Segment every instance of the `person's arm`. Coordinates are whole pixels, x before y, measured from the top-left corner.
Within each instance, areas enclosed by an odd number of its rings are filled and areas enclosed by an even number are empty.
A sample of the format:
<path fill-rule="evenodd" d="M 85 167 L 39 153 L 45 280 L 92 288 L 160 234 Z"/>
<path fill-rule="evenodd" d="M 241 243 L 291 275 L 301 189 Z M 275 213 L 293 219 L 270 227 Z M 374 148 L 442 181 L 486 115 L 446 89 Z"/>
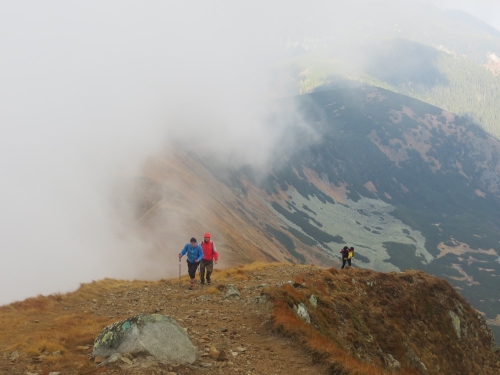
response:
<path fill-rule="evenodd" d="M 214 263 L 217 264 L 218 260 L 218 253 L 215 246 L 215 243 L 212 243 L 213 255 Z"/>
<path fill-rule="evenodd" d="M 197 257 L 196 261 L 199 262 L 202 260 L 203 256 L 203 250 L 201 246 L 202 245 L 198 245 L 198 259 Z"/>
<path fill-rule="evenodd" d="M 179 258 L 181 258 L 188 250 L 188 244 L 186 244 L 179 254 Z"/>

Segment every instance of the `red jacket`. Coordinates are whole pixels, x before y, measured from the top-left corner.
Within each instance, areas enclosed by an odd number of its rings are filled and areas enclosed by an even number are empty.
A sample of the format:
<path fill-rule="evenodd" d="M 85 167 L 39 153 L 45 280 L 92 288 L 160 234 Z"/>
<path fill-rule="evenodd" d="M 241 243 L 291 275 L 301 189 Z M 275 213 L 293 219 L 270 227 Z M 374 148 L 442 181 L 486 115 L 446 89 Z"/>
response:
<path fill-rule="evenodd" d="M 203 241 L 201 245 L 203 252 L 203 258 L 202 260 L 206 261 L 210 261 L 214 260 L 218 261 L 218 253 L 215 247 L 215 244 L 211 241 L 207 242 Z"/>

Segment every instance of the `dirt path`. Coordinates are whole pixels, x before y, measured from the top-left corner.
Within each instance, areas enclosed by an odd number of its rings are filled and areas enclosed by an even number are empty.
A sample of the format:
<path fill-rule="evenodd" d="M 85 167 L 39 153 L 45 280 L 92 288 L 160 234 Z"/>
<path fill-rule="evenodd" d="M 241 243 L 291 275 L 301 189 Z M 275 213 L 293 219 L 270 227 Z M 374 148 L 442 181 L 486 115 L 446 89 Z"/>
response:
<path fill-rule="evenodd" d="M 141 374 L 145 375 L 160 374 L 244 374 L 248 375 L 299 374 L 304 373 L 327 374 L 326 366 L 315 362 L 311 354 L 300 344 L 273 332 L 271 328 L 271 305 L 260 293 L 267 284 L 271 286 L 293 280 L 296 274 L 309 271 L 314 268 L 282 265 L 272 265 L 252 270 L 240 269 L 214 272 L 212 286 L 201 286 L 198 282 L 193 290 L 188 290 L 187 277 L 183 277 L 181 287 L 177 280 L 159 281 L 140 288 L 134 282 L 100 293 L 99 297 L 73 304 L 66 303 L 63 308 L 66 313 L 84 313 L 94 317 L 97 321 L 109 318 L 118 321 L 140 313 L 156 313 L 168 315 L 174 318 L 182 327 L 186 328 L 192 341 L 199 349 L 202 355 L 192 366 L 175 367 L 153 364 L 145 369 L 120 361 L 97 368 L 90 364 L 85 371 L 61 371 L 60 375 L 81 373 L 88 374 Z M 56 366 L 51 366 L 53 370 L 48 371 L 47 367 L 31 358 L 22 356 L 13 363 L 4 358 L 0 363 L 0 374 L 28 374 L 48 375 L 50 371 L 58 371 Z M 238 298 L 226 298 L 225 292 L 228 284 L 233 284 L 242 295 Z M 216 360 L 210 357 L 209 351 L 212 346 L 227 356 L 227 360 Z M 88 347 L 81 355 L 87 355 L 89 363 L 93 343 L 89 342 Z"/>
<path fill-rule="evenodd" d="M 188 290 L 186 280 L 180 288 L 177 281 L 170 281 L 153 287 L 141 294 L 130 296 L 139 308 L 129 312 L 134 314 L 144 312 L 170 315 L 177 320 L 179 324 L 187 329 L 193 343 L 197 345 L 202 355 L 194 365 L 176 369 L 178 374 L 223 374 L 291 374 L 308 373 L 321 374 L 327 372 L 323 365 L 315 364 L 310 354 L 304 351 L 300 345 L 288 339 L 270 332 L 271 305 L 260 296 L 264 284 L 274 285 L 292 280 L 296 274 L 306 271 L 308 269 L 284 266 L 266 268 L 260 270 L 235 273 L 233 279 L 225 277 L 224 283 L 217 282 L 217 273 L 214 274 L 212 287 L 202 286 L 198 283 L 193 291 Z M 227 354 L 228 361 L 217 361 L 207 356 L 209 347 L 215 347 Z M 233 284 L 241 293 L 241 298 L 225 298 L 226 282 Z M 144 371 L 128 370 L 126 364 L 120 364 L 121 369 L 112 369 L 102 373 L 144 374 Z M 110 315 L 114 310 L 97 305 L 94 310 L 97 314 Z"/>

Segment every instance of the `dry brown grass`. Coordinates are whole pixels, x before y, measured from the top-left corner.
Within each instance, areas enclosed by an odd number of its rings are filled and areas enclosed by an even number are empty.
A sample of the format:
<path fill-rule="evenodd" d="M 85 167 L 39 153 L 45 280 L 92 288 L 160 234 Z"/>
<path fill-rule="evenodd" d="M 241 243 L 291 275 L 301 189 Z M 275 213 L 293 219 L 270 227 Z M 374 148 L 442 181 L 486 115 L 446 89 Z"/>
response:
<path fill-rule="evenodd" d="M 301 267 L 287 263 L 274 263 L 256 262 L 247 264 L 238 266 L 238 267 L 227 269 L 215 269 L 213 275 L 213 279 L 218 282 L 225 283 L 230 283 L 235 280 L 242 281 L 249 280 L 249 273 L 266 268 L 287 267 Z"/>
<path fill-rule="evenodd" d="M 480 371 L 484 374 L 497 374 L 499 370 L 498 354 L 491 351 L 491 338 L 477 319 L 474 309 L 443 280 L 429 276 L 420 271 L 410 271 L 406 273 L 377 273 L 369 270 L 353 269 L 343 272 L 333 269 L 295 278 L 298 287 L 284 285 L 280 288 L 267 288 L 263 291 L 273 303 L 273 326 L 276 331 L 303 342 L 317 359 L 332 363 L 332 373 L 367 374 L 374 375 L 392 373 L 386 367 L 379 352 L 388 353 L 401 361 L 402 368 L 398 373 L 406 375 L 416 375 L 419 371 L 409 362 L 404 360 L 407 356 L 406 345 L 410 345 L 417 355 L 430 369 L 432 373 L 466 373 Z M 462 325 L 467 325 L 468 338 L 459 342 L 448 315 L 449 310 L 456 310 L 459 303 Z M 294 313 L 293 306 L 303 302 L 310 314 L 312 323 L 308 325 Z M 310 294 L 316 295 L 318 303 L 316 309 L 309 303 Z M 463 358 L 459 363 L 456 358 Z M 362 356 L 357 359 L 354 354 Z"/>
<path fill-rule="evenodd" d="M 273 303 L 272 321 L 275 330 L 304 344 L 318 361 L 324 361 L 332 365 L 331 374 L 376 375 L 388 373 L 378 352 L 378 347 L 400 359 L 405 355 L 405 343 L 409 343 L 425 364 L 435 369 L 438 364 L 444 373 L 458 373 L 458 369 L 471 369 L 474 373 L 497 374 L 499 356 L 492 356 L 487 336 L 475 317 L 475 311 L 444 281 L 417 271 L 387 274 L 358 269 L 351 269 L 341 272 L 335 269 L 310 269 L 294 279 L 295 285 L 285 284 L 280 287 L 268 286 L 262 290 Z M 90 346 L 102 328 L 118 319 L 95 315 L 87 310 L 92 301 L 110 293 L 117 294 L 124 291 L 142 291 L 146 287 L 159 284 L 175 286 L 179 278 L 154 282 L 112 280 L 108 279 L 83 285 L 75 292 L 61 295 L 40 296 L 0 307 L 0 322 L 2 329 L 0 353 L 5 354 L 18 349 L 24 358 L 32 358 L 60 351 L 64 356 L 47 356 L 42 362 L 52 370 L 67 373 L 90 373 L 96 370 L 87 357 L 91 350 L 83 351 L 78 346 Z M 214 279 L 217 285 L 203 289 L 206 294 L 219 294 L 228 282 L 248 280 L 250 273 L 260 270 L 286 272 L 288 266 L 296 270 L 308 267 L 279 263 L 253 263 L 231 269 L 214 270 Z M 457 342 L 447 312 L 458 304 L 461 304 L 469 335 L 466 341 Z M 304 302 L 314 324 L 307 324 L 294 313 L 293 306 Z M 401 375 L 417 375 L 416 369 L 402 362 Z M 317 296 L 318 308 L 313 308 L 309 301 L 310 294 Z M 185 284 L 190 280 L 185 274 L 180 280 Z M 357 353 L 363 353 L 361 358 L 353 357 Z M 374 340 L 366 340 L 371 335 Z"/>
<path fill-rule="evenodd" d="M 278 332 L 300 339 L 311 351 L 314 357 L 321 360 L 334 362 L 338 368 L 344 368 L 349 374 L 356 375 L 380 375 L 385 374 L 385 372 L 368 363 L 364 364 L 350 355 L 344 350 L 327 338 L 322 335 L 301 319 L 282 301 L 276 304 L 273 310 L 273 323 Z M 409 375 L 409 373 L 403 372 L 400 374 Z"/>
<path fill-rule="evenodd" d="M 220 293 L 219 289 L 213 286 L 209 287 L 204 290 L 204 294 L 215 295 Z"/>
<path fill-rule="evenodd" d="M 119 289 L 126 285 L 133 289 L 140 289 L 152 283 L 148 282 L 133 282 L 107 279 L 101 281 L 81 285 L 77 291 L 70 293 L 35 297 L 0 307 L 0 323 L 2 327 L 2 336 L 0 344 L 0 353 L 7 354 L 17 349 L 20 353 L 22 358 L 34 358 L 44 355 L 43 363 L 54 371 L 86 372 L 93 369 L 86 355 L 90 350 L 83 352 L 76 347 L 87 346 L 91 348 L 95 339 L 103 327 L 117 319 L 93 315 L 88 311 L 82 310 L 93 298 L 98 298 L 104 293 Z M 59 356 L 53 352 L 60 352 L 63 356 Z"/>
<path fill-rule="evenodd" d="M 146 287 L 160 283 L 175 286 L 180 282 L 177 278 L 155 282 L 106 279 L 83 284 L 75 292 L 45 296 L 34 297 L 5 306 L 0 306 L 0 323 L 2 327 L 2 337 L 0 343 L 0 353 L 7 354 L 15 350 L 20 351 L 22 358 L 33 358 L 45 355 L 43 360 L 44 364 L 50 365 L 51 371 L 66 371 L 86 373 L 96 370 L 86 356 L 90 353 L 93 342 L 103 327 L 108 325 L 118 319 L 94 315 L 88 309 L 93 299 L 100 299 L 103 295 L 123 291 L 125 287 L 127 291 L 142 290 Z M 235 280 L 243 281 L 248 279 L 248 272 L 268 267 L 288 266 L 286 263 L 269 264 L 265 263 L 252 263 L 231 269 L 215 269 L 214 276 L 218 283 L 229 283 Z M 212 286 L 205 289 L 204 294 L 220 294 L 219 288 Z M 185 286 L 189 281 L 189 275 L 182 275 L 181 282 Z M 77 347 L 89 346 L 88 351 L 83 351 Z M 61 352 L 62 356 L 50 356 L 55 352 Z"/>
<path fill-rule="evenodd" d="M 283 266 L 296 267 L 301 267 L 287 263 L 274 263 L 256 262 L 245 264 L 234 268 L 224 269 L 214 269 L 212 278 L 217 282 L 224 283 L 230 283 L 235 280 L 243 281 L 249 279 L 248 275 L 250 272 L 266 268 L 285 267 Z M 177 277 L 167 280 L 162 280 L 160 281 L 170 285 L 174 286 L 179 284 L 179 278 Z M 189 276 L 184 274 L 180 276 L 180 281 L 183 285 L 189 282 L 190 279 Z"/>

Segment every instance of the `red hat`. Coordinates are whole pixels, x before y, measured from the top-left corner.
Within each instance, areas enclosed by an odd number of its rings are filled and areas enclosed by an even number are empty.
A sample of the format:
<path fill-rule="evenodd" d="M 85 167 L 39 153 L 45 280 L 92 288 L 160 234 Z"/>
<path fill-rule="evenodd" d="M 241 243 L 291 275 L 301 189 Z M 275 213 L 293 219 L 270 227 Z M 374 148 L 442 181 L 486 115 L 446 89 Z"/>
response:
<path fill-rule="evenodd" d="M 204 238 L 211 238 L 211 236 L 209 232 L 207 232 L 204 234 Z"/>

